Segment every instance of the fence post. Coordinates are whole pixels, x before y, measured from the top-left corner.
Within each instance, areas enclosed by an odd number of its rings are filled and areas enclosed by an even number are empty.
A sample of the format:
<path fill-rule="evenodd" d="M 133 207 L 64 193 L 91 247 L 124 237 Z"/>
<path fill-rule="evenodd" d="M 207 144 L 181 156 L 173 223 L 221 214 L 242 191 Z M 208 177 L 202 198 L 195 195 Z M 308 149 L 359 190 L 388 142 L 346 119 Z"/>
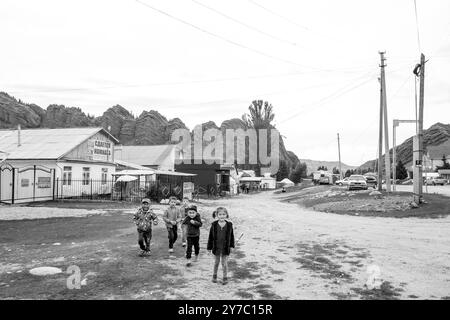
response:
<path fill-rule="evenodd" d="M 55 181 L 56 173 L 55 169 L 51 169 L 53 170 L 53 188 L 52 192 L 53 196 L 52 195 L 53 202 L 55 199 Z"/>
<path fill-rule="evenodd" d="M 92 182 L 93 182 L 91 178 L 90 180 L 90 195 L 91 193 L 90 197 L 92 201 L 93 199 L 93 187 Z"/>
<path fill-rule="evenodd" d="M 13 168 L 12 171 L 12 192 L 11 203 L 14 204 L 14 200 L 15 186 L 15 168 Z"/>
<path fill-rule="evenodd" d="M 34 165 L 33 168 L 33 202 L 35 201 L 35 197 L 36 181 L 36 165 Z"/>
<path fill-rule="evenodd" d="M 111 202 L 113 199 L 114 183 L 112 179 L 111 180 L 111 187 L 110 191 L 111 189 L 111 194 L 110 198 Z"/>

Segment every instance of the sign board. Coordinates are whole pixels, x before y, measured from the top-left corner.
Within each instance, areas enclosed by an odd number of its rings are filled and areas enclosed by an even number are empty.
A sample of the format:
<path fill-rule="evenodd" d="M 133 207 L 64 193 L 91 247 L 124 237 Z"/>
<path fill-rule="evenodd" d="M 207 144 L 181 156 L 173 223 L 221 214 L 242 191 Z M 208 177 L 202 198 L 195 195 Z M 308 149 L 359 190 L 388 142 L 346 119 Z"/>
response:
<path fill-rule="evenodd" d="M 97 139 L 90 140 L 89 147 L 92 158 L 92 160 L 101 161 L 110 161 L 112 158 L 112 144 L 111 142 Z"/>
<path fill-rule="evenodd" d="M 186 197 L 190 199 L 188 200 L 192 200 L 193 199 L 194 187 L 194 183 L 192 182 L 183 182 L 183 197 Z"/>
<path fill-rule="evenodd" d="M 21 179 L 21 187 L 28 187 L 29 185 L 29 179 Z"/>
<path fill-rule="evenodd" d="M 415 163 L 416 166 L 420 166 L 421 168 L 422 164 L 422 160 L 416 160 Z"/>
<path fill-rule="evenodd" d="M 51 177 L 38 177 L 38 188 L 51 188 Z"/>

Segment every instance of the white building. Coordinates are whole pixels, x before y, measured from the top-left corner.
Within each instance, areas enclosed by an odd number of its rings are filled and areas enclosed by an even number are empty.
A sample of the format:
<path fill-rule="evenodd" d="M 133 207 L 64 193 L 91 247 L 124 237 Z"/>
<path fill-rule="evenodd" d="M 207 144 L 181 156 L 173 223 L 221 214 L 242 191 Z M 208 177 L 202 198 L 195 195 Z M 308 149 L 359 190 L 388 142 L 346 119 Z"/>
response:
<path fill-rule="evenodd" d="M 13 203 L 50 200 L 55 198 L 68 197 L 73 197 L 83 194 L 107 194 L 111 192 L 111 185 L 112 175 L 115 171 L 114 156 L 113 149 L 118 140 L 102 128 L 66 128 L 62 129 L 36 129 L 14 130 L 0 130 L 0 150 L 7 154 L 6 158 L 0 165 L 0 202 Z"/>

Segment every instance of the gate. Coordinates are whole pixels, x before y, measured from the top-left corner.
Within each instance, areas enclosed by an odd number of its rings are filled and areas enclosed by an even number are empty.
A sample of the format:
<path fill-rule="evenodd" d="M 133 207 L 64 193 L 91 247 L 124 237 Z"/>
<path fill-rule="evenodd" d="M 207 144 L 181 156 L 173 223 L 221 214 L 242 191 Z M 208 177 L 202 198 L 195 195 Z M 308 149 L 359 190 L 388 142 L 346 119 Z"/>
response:
<path fill-rule="evenodd" d="M 21 168 L 14 168 L 9 164 L 5 164 L 0 167 L 0 202 L 9 203 L 9 204 L 29 202 L 50 200 L 54 199 L 55 181 L 55 170 L 41 166 L 34 165 Z"/>
<path fill-rule="evenodd" d="M 8 163 L 4 163 L 0 165 L 0 204 L 1 202 L 6 203 L 10 203 L 8 204 L 14 203 L 14 197 L 13 199 L 14 191 L 14 176 L 15 172 L 13 167 L 9 164 Z"/>

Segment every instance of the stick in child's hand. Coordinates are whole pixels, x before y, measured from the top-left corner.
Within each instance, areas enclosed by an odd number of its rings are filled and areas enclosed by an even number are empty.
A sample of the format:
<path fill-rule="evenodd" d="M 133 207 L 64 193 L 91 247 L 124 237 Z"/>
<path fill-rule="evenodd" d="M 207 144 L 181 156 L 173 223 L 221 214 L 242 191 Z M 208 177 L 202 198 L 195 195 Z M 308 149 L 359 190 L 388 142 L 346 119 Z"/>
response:
<path fill-rule="evenodd" d="M 236 245 L 237 245 L 240 239 L 241 239 L 244 234 L 245 233 L 241 233 L 241 234 L 237 241 L 236 240 Z"/>

